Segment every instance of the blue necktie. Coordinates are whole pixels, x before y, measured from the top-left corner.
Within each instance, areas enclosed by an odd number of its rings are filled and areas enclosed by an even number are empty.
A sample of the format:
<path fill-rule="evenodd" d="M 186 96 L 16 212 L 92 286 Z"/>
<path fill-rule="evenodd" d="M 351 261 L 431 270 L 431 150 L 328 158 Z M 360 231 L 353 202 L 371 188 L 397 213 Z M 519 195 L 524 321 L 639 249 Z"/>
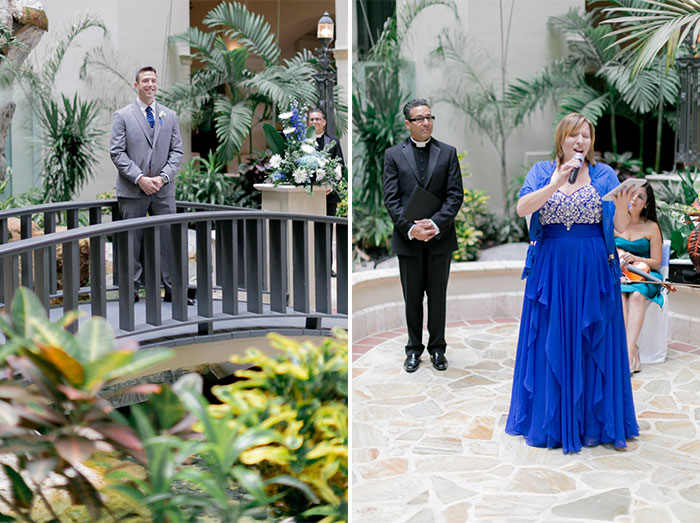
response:
<path fill-rule="evenodd" d="M 147 106 L 146 111 L 146 117 L 147 121 L 151 128 L 155 127 L 154 126 L 154 120 L 153 111 L 151 107 L 152 106 Z"/>

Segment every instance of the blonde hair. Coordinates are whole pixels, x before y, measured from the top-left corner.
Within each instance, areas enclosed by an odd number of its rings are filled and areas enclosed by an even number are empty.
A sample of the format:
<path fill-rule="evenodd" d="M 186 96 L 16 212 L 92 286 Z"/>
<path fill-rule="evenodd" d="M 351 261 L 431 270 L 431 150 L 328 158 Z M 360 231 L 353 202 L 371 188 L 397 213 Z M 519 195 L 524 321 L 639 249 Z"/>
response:
<path fill-rule="evenodd" d="M 590 165 L 595 165 L 594 155 L 595 129 L 591 121 L 584 116 L 578 113 L 570 113 L 563 117 L 558 124 L 555 131 L 555 153 L 557 164 L 561 166 L 564 162 L 564 155 L 562 147 L 564 140 L 578 129 L 584 123 L 588 124 L 590 133 L 591 143 L 590 147 L 585 159 Z"/>

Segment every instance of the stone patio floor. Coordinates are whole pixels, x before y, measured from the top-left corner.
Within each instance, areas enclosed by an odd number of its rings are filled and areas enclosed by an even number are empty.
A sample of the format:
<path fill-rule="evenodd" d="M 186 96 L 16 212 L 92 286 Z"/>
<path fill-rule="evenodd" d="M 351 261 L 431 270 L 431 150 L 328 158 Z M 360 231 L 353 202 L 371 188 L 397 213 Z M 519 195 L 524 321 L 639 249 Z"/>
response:
<path fill-rule="evenodd" d="M 449 369 L 438 373 L 432 367 L 425 353 L 418 371 L 410 375 L 402 369 L 404 347 L 407 337 L 404 329 L 380 333 L 353 343 L 352 394 L 352 523 L 373 522 L 409 523 L 482 521 L 555 522 L 613 521 L 618 522 L 700 522 L 700 346 L 671 341 L 667 359 L 663 364 L 647 365 L 632 378 L 640 436 L 628 442 L 628 449 L 618 450 L 608 445 L 586 448 L 575 454 L 564 455 L 560 449 L 528 448 L 523 439 L 504 433 L 519 324 L 517 318 L 498 319 L 449 323 L 447 333 Z"/>

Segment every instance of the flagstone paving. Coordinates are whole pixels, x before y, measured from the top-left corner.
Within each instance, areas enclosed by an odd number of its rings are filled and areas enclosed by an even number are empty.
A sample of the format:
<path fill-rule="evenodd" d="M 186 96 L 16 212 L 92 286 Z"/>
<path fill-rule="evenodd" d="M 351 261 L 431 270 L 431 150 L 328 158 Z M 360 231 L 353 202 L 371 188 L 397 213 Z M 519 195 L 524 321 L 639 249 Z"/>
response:
<path fill-rule="evenodd" d="M 640 436 L 628 442 L 628 449 L 620 450 L 608 445 L 585 448 L 576 454 L 564 455 L 561 450 L 527 447 L 522 437 L 513 437 L 503 432 L 509 404 L 518 325 L 516 317 L 448 324 L 447 334 L 449 367 L 445 372 L 434 371 L 425 353 L 420 369 L 411 375 L 402 370 L 405 329 L 379 333 L 353 344 L 352 447 L 352 521 L 409 523 L 482 521 L 555 522 L 587 521 L 700 523 L 700 346 L 671 342 L 666 363 L 646 366 L 632 378 Z"/>

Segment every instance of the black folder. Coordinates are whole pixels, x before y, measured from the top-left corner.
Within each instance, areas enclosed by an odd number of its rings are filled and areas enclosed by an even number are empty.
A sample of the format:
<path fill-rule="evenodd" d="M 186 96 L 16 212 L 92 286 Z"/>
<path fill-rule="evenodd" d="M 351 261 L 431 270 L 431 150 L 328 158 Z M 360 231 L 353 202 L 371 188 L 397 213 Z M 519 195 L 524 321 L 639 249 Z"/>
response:
<path fill-rule="evenodd" d="M 402 214 L 402 218 L 412 223 L 416 220 L 431 218 L 442 206 L 442 200 L 426 189 L 417 184 L 406 205 Z"/>

